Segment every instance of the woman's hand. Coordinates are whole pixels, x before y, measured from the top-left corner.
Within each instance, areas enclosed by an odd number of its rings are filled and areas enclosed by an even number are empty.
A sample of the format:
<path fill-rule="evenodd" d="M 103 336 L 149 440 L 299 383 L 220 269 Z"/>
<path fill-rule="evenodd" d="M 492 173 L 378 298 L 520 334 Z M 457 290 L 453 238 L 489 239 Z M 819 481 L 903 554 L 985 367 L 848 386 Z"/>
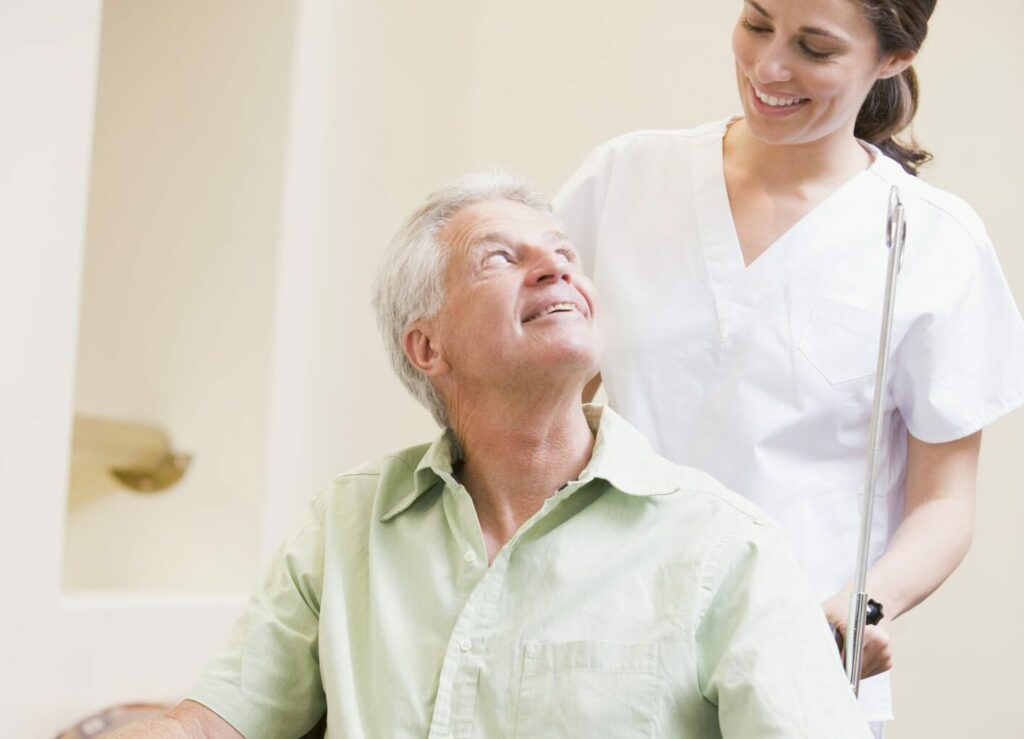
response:
<path fill-rule="evenodd" d="M 981 438 L 980 431 L 958 440 L 934 444 L 923 442 L 908 433 L 907 489 L 903 517 L 884 555 L 876 561 L 867 574 L 867 592 L 883 604 L 886 617 L 876 626 L 867 626 L 865 630 L 862 678 L 891 669 L 893 662 L 890 623 L 921 602 L 949 576 L 965 555 L 972 539 L 976 474 Z M 852 584 L 848 584 L 843 590 L 825 601 L 823 608 L 830 624 L 846 639 L 849 598 Z"/>
<path fill-rule="evenodd" d="M 883 618 L 879 625 L 866 625 L 864 633 L 863 650 L 861 665 L 861 678 L 867 678 L 890 670 L 893 665 L 893 653 L 889 618 Z M 824 601 L 823 606 L 827 620 L 843 637 L 845 643 L 846 639 L 850 592 L 845 590 Z M 845 663 L 845 649 L 839 654 Z"/>

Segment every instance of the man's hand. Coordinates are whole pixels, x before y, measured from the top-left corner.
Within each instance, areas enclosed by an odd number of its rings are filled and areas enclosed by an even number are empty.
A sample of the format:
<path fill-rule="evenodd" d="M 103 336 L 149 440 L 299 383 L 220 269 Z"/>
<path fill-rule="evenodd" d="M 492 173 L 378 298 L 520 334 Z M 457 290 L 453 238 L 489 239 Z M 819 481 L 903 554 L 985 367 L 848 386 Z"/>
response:
<path fill-rule="evenodd" d="M 891 639 L 890 620 L 884 617 L 878 625 L 867 625 L 864 632 L 863 653 L 861 664 L 861 679 L 870 677 L 892 669 L 893 663 L 893 652 Z M 824 602 L 823 607 L 827 620 L 842 635 L 845 644 L 850 593 L 844 590 Z M 845 662 L 845 651 L 841 651 L 840 656 Z"/>

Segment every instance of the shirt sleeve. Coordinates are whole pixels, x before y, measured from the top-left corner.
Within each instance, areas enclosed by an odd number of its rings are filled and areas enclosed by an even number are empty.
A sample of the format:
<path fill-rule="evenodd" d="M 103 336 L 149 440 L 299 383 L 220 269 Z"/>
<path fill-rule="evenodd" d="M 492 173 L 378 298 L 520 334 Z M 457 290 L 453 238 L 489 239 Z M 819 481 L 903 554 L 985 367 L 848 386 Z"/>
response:
<path fill-rule="evenodd" d="M 893 355 L 891 389 L 910 433 L 924 442 L 941 443 L 968 436 L 1024 403 L 1024 325 L 990 241 L 985 235 L 979 243 L 971 243 L 954 255 L 938 250 L 920 255 L 918 259 L 932 261 L 921 270 L 929 277 L 910 288 L 936 295 L 937 307 L 916 317 Z M 897 313 L 899 309 L 900 286 L 897 282 Z M 945 260 L 954 266 L 943 266 Z"/>
<path fill-rule="evenodd" d="M 561 189 L 553 201 L 554 214 L 564 226 L 569 237 L 580 256 L 584 270 L 589 276 L 594 277 L 598 233 L 607 189 L 607 174 L 610 167 L 610 157 L 609 144 L 605 144 L 592 151 Z"/>
<path fill-rule="evenodd" d="M 297 528 L 273 557 L 261 584 L 251 598 L 246 611 L 236 624 L 226 645 L 211 661 L 187 697 L 208 707 L 249 739 L 301 737 L 313 727 L 326 710 L 319 663 L 319 619 L 323 566 L 323 510 L 321 498 L 317 497 L 302 517 Z"/>
<path fill-rule="evenodd" d="M 721 540 L 712 566 L 707 567 L 702 588 L 710 600 L 697 630 L 698 676 L 703 696 L 718 708 L 722 739 L 817 737 L 840 739 L 870 739 L 871 732 L 845 676 L 838 651 L 822 611 L 788 546 L 775 528 L 755 523 L 752 536 L 734 536 Z"/>

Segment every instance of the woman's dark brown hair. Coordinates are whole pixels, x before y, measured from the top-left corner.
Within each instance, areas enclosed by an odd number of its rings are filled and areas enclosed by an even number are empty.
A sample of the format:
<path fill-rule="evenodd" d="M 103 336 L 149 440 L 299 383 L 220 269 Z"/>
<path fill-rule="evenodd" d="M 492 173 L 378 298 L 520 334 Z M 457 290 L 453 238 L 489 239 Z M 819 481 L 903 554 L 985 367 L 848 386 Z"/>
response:
<path fill-rule="evenodd" d="M 887 155 L 900 163 L 907 172 L 916 175 L 920 166 L 932 158 L 928 152 L 918 147 L 911 136 L 901 140 L 895 138 L 910 125 L 917 111 L 919 89 L 916 74 L 911 66 L 895 77 L 877 80 L 858 113 L 855 128 L 855 136 L 877 146 Z M 909 51 L 918 52 L 927 34 L 929 20 L 934 10 L 937 0 L 857 0 L 875 30 L 881 55 Z"/>

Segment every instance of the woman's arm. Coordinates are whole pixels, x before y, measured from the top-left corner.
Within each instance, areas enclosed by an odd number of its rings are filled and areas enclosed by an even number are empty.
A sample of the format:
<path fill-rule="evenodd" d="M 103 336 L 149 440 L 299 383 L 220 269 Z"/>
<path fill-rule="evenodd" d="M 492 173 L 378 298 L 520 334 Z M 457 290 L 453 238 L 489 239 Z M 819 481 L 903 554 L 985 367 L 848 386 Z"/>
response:
<path fill-rule="evenodd" d="M 981 440 L 981 431 L 964 438 L 941 444 L 925 443 L 908 434 L 907 494 L 902 522 L 897 529 L 887 551 L 870 570 L 868 577 L 868 593 L 884 604 L 887 616 L 894 619 L 918 605 L 945 581 L 961 562 L 969 549 L 973 535 L 977 467 Z"/>
<path fill-rule="evenodd" d="M 882 603 L 885 617 L 879 627 L 869 627 L 865 636 L 864 677 L 890 669 L 892 662 L 887 623 L 913 608 L 938 588 L 958 566 L 969 549 L 973 534 L 977 466 L 980 450 L 981 430 L 971 435 L 951 442 L 936 444 L 925 443 L 908 434 L 907 492 L 903 517 L 886 552 L 869 570 L 866 590 L 869 596 Z M 828 600 L 824 606 L 830 622 L 845 630 L 851 583 L 845 589 Z"/>

